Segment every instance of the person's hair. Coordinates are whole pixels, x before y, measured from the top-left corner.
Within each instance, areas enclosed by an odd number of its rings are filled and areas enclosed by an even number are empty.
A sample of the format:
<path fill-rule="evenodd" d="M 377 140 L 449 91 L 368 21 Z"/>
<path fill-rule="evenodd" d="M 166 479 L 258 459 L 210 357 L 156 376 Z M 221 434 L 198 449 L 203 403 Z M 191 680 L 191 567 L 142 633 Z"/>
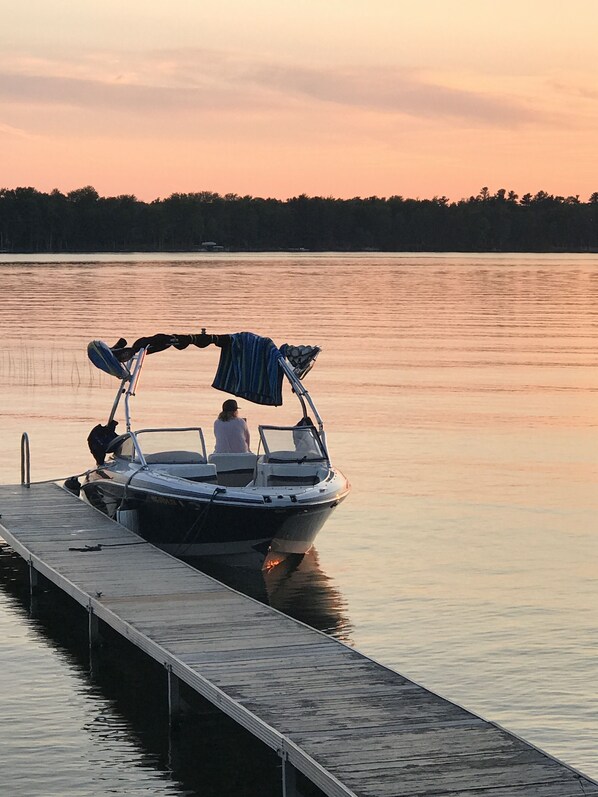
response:
<path fill-rule="evenodd" d="M 232 419 L 239 408 L 237 403 L 235 399 L 228 399 L 223 402 L 222 406 L 222 410 L 218 417 L 219 420 L 224 421 L 228 421 Z"/>

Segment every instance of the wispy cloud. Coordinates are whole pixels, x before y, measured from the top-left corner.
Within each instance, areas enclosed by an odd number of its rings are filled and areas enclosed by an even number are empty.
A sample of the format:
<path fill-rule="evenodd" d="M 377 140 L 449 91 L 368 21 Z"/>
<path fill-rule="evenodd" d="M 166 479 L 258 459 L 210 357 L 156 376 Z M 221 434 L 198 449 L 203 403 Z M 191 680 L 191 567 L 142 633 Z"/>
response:
<path fill-rule="evenodd" d="M 593 87 L 588 87 L 580 80 L 576 82 L 557 80 L 552 80 L 549 85 L 557 92 L 563 95 L 570 97 L 586 100 L 593 102 L 598 99 L 598 91 Z"/>
<path fill-rule="evenodd" d="M 185 49 L 156 51 L 127 55 L 106 52 L 88 53 L 78 59 L 0 58 L 0 99 L 12 103 L 55 104 L 81 108 L 113 109 L 120 112 L 191 111 L 238 111 L 283 109 L 298 103 L 315 103 L 425 119 L 445 119 L 490 126 L 513 127 L 546 120 L 542 112 L 516 98 L 441 85 L 423 77 L 417 72 L 395 68 L 319 68 L 246 59 L 232 54 L 212 50 Z"/>
<path fill-rule="evenodd" d="M 154 85 L 141 85 L 129 82 L 96 80 L 40 75 L 26 75 L 7 72 L 1 72 L 0 77 L 0 99 L 13 103 L 22 103 L 46 105 L 64 105 L 84 108 L 111 109 L 122 112 L 196 110 L 238 108 L 248 104 L 235 88 L 221 87 L 216 90 L 210 85 L 188 88 Z"/>
<path fill-rule="evenodd" d="M 37 138 L 37 136 L 23 129 L 7 124 L 0 122 L 0 137 L 15 138 L 29 139 L 33 139 Z"/>
<path fill-rule="evenodd" d="M 461 90 L 427 82 L 416 73 L 408 70 L 374 68 L 364 69 L 351 68 L 332 70 L 321 70 L 271 65 L 253 68 L 250 76 L 260 85 L 313 98 L 317 100 L 361 108 L 424 118 L 452 117 L 494 125 L 510 126 L 538 120 L 539 114 L 522 105 L 519 101 L 466 90 Z"/>

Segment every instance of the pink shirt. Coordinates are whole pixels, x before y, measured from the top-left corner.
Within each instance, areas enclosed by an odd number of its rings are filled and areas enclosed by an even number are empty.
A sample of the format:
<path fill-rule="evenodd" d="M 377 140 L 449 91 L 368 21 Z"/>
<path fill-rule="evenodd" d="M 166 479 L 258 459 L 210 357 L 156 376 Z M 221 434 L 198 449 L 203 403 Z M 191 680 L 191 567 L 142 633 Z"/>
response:
<path fill-rule="evenodd" d="M 215 453 L 243 453 L 249 451 L 250 443 L 250 435 L 246 421 L 242 418 L 236 417 L 226 421 L 218 419 L 214 422 L 214 434 L 216 442 L 215 447 Z"/>

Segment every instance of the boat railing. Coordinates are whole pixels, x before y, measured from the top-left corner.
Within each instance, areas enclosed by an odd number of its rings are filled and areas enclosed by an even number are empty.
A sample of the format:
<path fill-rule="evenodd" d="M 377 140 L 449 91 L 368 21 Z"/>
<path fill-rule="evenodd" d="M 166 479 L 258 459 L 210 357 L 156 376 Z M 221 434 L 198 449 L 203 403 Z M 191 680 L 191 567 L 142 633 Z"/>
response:
<path fill-rule="evenodd" d="M 291 365 L 285 359 L 281 354 L 279 360 L 279 364 L 284 373 L 291 384 L 294 392 L 298 398 L 302 406 L 305 415 L 307 414 L 305 406 L 306 400 L 309 405 L 316 421 L 319 431 L 323 432 L 323 422 L 313 401 L 309 393 L 295 373 Z"/>
<path fill-rule="evenodd" d="M 144 362 L 148 347 L 144 347 L 128 362 L 128 368 L 131 374 L 127 387 L 124 391 L 125 419 L 127 432 L 131 432 L 131 417 L 129 403 L 130 397 L 135 395 L 142 367 Z"/>
<path fill-rule="evenodd" d="M 21 437 L 21 484 L 29 488 L 31 484 L 30 469 L 30 446 L 28 433 L 24 432 Z"/>

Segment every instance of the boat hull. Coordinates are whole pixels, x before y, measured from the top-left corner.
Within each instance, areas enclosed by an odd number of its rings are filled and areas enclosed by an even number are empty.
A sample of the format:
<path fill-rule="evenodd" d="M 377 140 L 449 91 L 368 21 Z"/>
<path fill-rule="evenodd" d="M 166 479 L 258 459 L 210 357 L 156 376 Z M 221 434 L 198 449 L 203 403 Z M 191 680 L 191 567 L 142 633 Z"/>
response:
<path fill-rule="evenodd" d="M 85 498 L 94 506 L 138 533 L 145 539 L 165 551 L 181 559 L 194 559 L 198 557 L 217 558 L 227 563 L 251 567 L 261 567 L 268 556 L 283 559 L 290 554 L 304 554 L 312 547 L 315 537 L 341 499 L 335 496 L 329 500 L 309 504 L 296 502 L 281 506 L 270 503 L 233 505 L 213 500 L 201 500 L 167 496 L 127 487 L 125 500 L 125 486 L 113 479 L 87 482 L 83 487 Z"/>

